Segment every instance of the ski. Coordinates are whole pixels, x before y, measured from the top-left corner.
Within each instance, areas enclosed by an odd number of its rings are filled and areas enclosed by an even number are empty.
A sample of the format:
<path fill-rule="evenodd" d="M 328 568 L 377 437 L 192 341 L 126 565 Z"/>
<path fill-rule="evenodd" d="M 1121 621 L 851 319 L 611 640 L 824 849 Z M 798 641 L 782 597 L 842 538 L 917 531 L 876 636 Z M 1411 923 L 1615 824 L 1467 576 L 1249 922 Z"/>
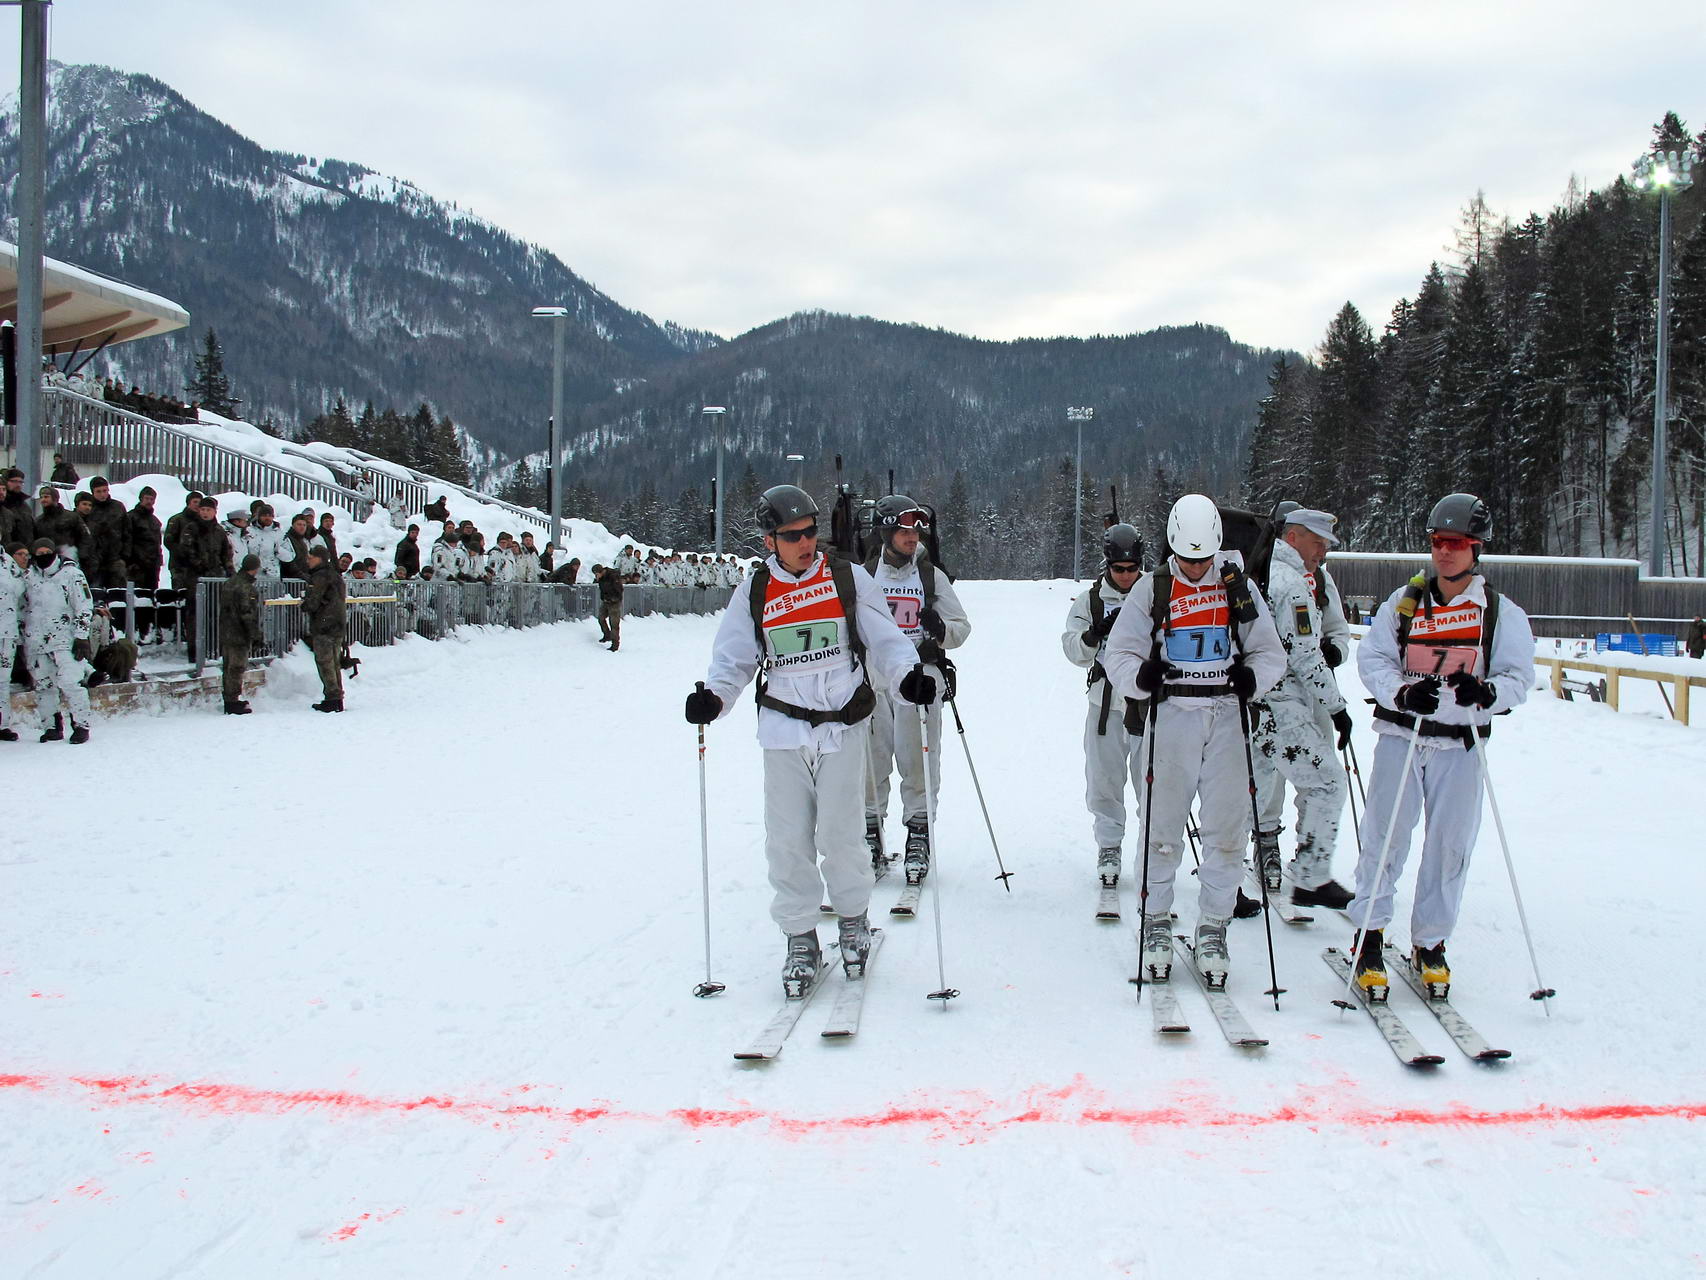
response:
<path fill-rule="evenodd" d="M 811 1002 L 823 985 L 831 961 L 823 958 L 811 988 L 802 996 L 786 998 L 765 1027 L 747 1047 L 734 1053 L 735 1060 L 771 1061 L 780 1054 L 784 1043 Z"/>
<path fill-rule="evenodd" d="M 1175 954 L 1191 971 L 1227 1041 L 1235 1047 L 1257 1048 L 1268 1045 L 1268 1039 L 1258 1037 L 1226 991 L 1211 990 L 1196 965 L 1194 941 L 1182 935 L 1175 935 Z"/>
<path fill-rule="evenodd" d="M 1436 1018 L 1453 1042 L 1470 1058 L 1481 1061 L 1500 1061 L 1510 1057 L 1512 1051 L 1490 1047 L 1485 1038 L 1444 998 L 1433 998 L 1428 992 L 1427 987 L 1412 965 L 1410 959 L 1389 943 L 1383 946 L 1389 972 L 1396 968 L 1410 988 Z"/>
<path fill-rule="evenodd" d="M 1095 918 L 1100 921 L 1117 921 L 1121 918 L 1118 889 L 1117 885 L 1101 885 L 1099 891 L 1098 902 Z"/>
<path fill-rule="evenodd" d="M 924 887 L 923 883 L 905 885 L 897 900 L 890 908 L 890 914 L 897 917 L 910 918 L 915 916 L 919 905 Z"/>
<path fill-rule="evenodd" d="M 1445 1061 L 1441 1056 L 1427 1052 L 1392 1009 L 1384 1002 L 1370 1002 L 1356 983 L 1347 983 L 1358 1003 L 1369 1015 L 1394 1053 L 1400 1061 L 1413 1066 L 1437 1066 Z M 1322 952 L 1323 959 L 1341 982 L 1347 982 L 1352 972 L 1352 964 L 1349 956 L 1337 948 L 1329 947 Z"/>
<path fill-rule="evenodd" d="M 1139 992 L 1148 991 L 1154 1029 L 1158 1034 L 1167 1035 L 1185 1034 L 1190 1032 L 1190 1026 L 1186 1020 L 1175 993 L 1168 982 L 1161 982 L 1145 979 Z"/>
<path fill-rule="evenodd" d="M 864 973 L 858 978 L 843 977 L 827 1023 L 821 1034 L 822 1038 L 843 1039 L 854 1037 L 859 1027 L 865 990 L 865 981 L 871 961 L 880 947 L 884 935 L 881 929 L 872 929 L 870 950 L 867 954 Z"/>
<path fill-rule="evenodd" d="M 1284 890 L 1276 891 L 1269 890 L 1267 897 L 1268 902 L 1279 918 L 1289 925 L 1302 926 L 1313 923 L 1315 917 L 1309 913 L 1309 909 L 1296 907 L 1289 901 L 1289 897 Z M 1262 901 L 1262 889 L 1259 877 L 1252 869 L 1247 876 L 1247 883 L 1251 891 L 1250 895 L 1258 901 Z"/>

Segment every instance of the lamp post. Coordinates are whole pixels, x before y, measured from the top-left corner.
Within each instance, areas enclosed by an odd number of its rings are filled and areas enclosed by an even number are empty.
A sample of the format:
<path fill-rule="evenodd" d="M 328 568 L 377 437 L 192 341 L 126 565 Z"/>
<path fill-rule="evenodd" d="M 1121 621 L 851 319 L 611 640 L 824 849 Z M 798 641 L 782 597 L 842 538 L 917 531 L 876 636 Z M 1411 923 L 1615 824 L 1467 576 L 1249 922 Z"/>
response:
<path fill-rule="evenodd" d="M 18 217 L 16 351 L 13 370 L 16 388 L 15 466 L 24 473 L 24 493 L 33 495 L 41 474 L 42 431 L 43 261 L 45 250 L 45 213 L 46 115 L 48 46 L 47 23 L 48 0 L 2 0 L 7 6 L 18 5 L 21 11 L 18 167 L 14 187 L 14 203 Z"/>
<path fill-rule="evenodd" d="M 558 434 L 562 411 L 564 335 L 569 309 L 561 306 L 540 306 L 531 310 L 534 317 L 551 319 L 553 323 L 553 354 L 552 409 L 548 430 L 547 461 L 547 502 L 551 523 L 551 545 L 561 550 L 561 485 Z"/>
<path fill-rule="evenodd" d="M 1669 357 L 1668 334 L 1670 299 L 1670 198 L 1672 191 L 1684 190 L 1692 185 L 1695 156 L 1686 150 L 1680 157 L 1675 150 L 1645 156 L 1637 165 L 1635 184 L 1639 189 L 1658 191 L 1660 211 L 1659 238 L 1658 301 L 1652 454 L 1652 509 L 1650 529 L 1649 576 L 1664 576 L 1668 569 L 1668 551 L 1664 508 L 1666 480 Z"/>
<path fill-rule="evenodd" d="M 1095 411 L 1093 407 L 1068 407 L 1067 412 L 1068 421 L 1075 423 L 1077 428 L 1074 506 L 1073 573 L 1075 580 L 1081 578 L 1082 504 L 1082 440 L 1084 423 L 1093 419 Z"/>
<path fill-rule="evenodd" d="M 724 495 L 723 472 L 723 420 L 728 410 L 721 406 L 706 406 L 701 409 L 702 416 L 708 416 L 713 420 L 716 437 L 716 466 L 714 484 L 715 493 L 714 512 L 714 553 L 720 557 L 724 551 Z"/>
<path fill-rule="evenodd" d="M 804 455 L 796 453 L 790 453 L 785 456 L 787 461 L 796 464 L 796 487 L 803 489 L 803 467 Z"/>

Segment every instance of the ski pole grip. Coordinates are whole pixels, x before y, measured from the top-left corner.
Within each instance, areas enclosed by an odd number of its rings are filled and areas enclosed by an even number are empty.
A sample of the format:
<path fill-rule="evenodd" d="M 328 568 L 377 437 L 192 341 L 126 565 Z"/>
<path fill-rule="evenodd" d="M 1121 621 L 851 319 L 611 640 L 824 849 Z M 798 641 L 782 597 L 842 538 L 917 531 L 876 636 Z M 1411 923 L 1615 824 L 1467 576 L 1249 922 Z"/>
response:
<path fill-rule="evenodd" d="M 702 693 L 705 691 L 705 683 L 701 680 L 696 682 L 696 691 Z"/>

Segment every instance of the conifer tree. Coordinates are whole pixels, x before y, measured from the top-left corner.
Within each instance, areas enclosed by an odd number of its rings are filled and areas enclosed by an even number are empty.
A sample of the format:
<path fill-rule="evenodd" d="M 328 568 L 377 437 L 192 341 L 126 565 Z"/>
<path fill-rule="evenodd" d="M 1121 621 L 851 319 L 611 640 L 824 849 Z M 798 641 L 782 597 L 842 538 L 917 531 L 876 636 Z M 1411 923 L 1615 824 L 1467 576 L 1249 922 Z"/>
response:
<path fill-rule="evenodd" d="M 243 401 L 234 396 L 231 382 L 225 371 L 223 352 L 213 328 L 209 327 L 205 334 L 201 353 L 194 358 L 195 377 L 184 387 L 190 399 L 211 412 L 227 418 L 237 418 Z"/>

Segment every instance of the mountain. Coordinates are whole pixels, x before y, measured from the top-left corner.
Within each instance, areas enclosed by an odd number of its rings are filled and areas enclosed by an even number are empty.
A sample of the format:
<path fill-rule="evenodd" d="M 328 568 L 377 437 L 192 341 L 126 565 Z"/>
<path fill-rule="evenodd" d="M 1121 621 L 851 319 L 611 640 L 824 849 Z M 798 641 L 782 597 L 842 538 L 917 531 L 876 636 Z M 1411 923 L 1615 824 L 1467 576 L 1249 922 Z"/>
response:
<path fill-rule="evenodd" d="M 188 379 L 193 349 L 208 325 L 217 331 L 247 416 L 295 426 L 317 415 L 340 394 L 356 406 L 369 399 L 409 409 L 422 400 L 469 424 L 474 437 L 507 455 L 537 447 L 549 411 L 550 325 L 529 316 L 534 305 L 567 305 L 573 314 L 566 345 L 566 393 L 575 403 L 604 398 L 615 388 L 718 341 L 713 335 L 659 323 L 614 303 L 550 254 L 410 185 L 352 163 L 267 151 L 206 114 L 158 80 L 102 67 L 52 64 L 49 84 L 48 254 L 154 290 L 184 305 L 194 318 L 188 331 L 118 349 L 106 362 L 121 378 L 176 393 Z M 0 168 L 17 169 L 16 101 L 0 108 Z M 0 189 L 0 225 L 16 232 L 11 183 Z"/>

